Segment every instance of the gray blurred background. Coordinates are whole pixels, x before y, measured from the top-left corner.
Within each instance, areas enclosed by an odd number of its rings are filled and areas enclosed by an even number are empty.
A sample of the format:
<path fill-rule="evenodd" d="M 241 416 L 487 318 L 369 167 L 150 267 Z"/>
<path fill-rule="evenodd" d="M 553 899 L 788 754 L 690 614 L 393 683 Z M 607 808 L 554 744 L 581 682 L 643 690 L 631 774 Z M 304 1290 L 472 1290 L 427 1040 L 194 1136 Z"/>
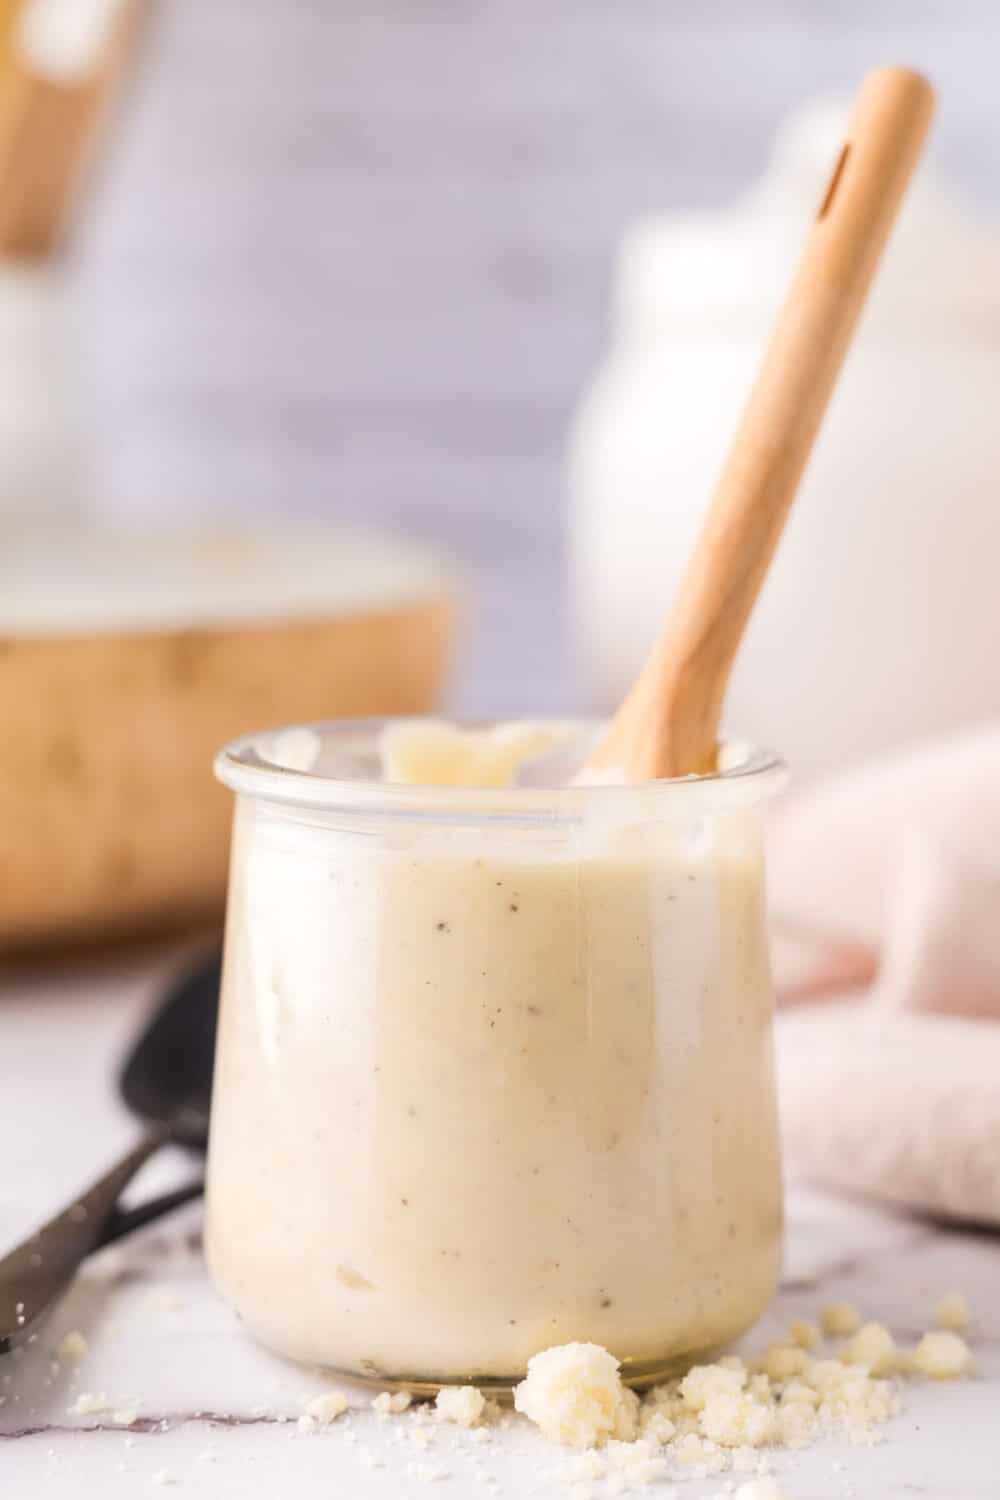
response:
<path fill-rule="evenodd" d="M 851 92 L 867 68 L 890 60 L 926 69 L 944 96 L 932 152 L 944 174 L 981 216 L 1000 218 L 1000 5 L 990 0 L 261 0 L 162 0 L 77 253 L 103 506 L 112 517 L 160 521 L 258 514 L 374 519 L 444 542 L 463 564 L 477 605 L 455 695 L 467 711 L 564 710 L 580 698 L 562 616 L 563 448 L 571 406 L 602 350 L 613 249 L 626 222 L 666 208 L 722 204 L 751 184 L 781 117 L 815 93 Z"/>

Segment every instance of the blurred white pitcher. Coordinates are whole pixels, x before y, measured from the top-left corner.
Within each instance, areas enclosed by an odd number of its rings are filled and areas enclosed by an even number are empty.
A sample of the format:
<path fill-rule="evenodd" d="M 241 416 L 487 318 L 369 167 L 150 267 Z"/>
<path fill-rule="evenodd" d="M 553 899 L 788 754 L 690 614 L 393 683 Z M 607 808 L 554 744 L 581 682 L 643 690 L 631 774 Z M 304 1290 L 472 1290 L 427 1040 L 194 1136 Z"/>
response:
<path fill-rule="evenodd" d="M 794 768 L 810 771 L 921 735 L 1000 714 L 1000 241 L 968 224 L 926 174 L 914 186 L 803 486 L 803 492 L 750 628 L 729 696 L 731 725 L 741 733 L 781 744 Z M 815 212 L 844 128 L 846 108 L 817 103 L 782 131 L 769 171 L 750 196 L 727 211 L 672 216 L 640 225 L 626 236 L 618 264 L 613 345 L 580 405 L 571 441 L 572 558 L 578 637 L 594 707 L 615 704 L 637 670 L 678 578 L 762 351 L 762 346 L 808 217 Z"/>

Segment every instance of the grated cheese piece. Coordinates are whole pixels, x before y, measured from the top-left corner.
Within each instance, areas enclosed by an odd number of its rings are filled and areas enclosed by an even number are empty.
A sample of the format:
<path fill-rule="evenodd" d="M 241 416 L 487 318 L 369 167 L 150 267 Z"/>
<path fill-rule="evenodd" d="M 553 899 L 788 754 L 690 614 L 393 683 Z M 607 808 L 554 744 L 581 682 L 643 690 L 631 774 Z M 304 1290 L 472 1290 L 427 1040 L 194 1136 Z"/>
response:
<path fill-rule="evenodd" d="M 679 1389 L 684 1405 L 694 1412 L 701 1412 L 709 1402 L 723 1395 L 740 1393 L 747 1384 L 747 1368 L 741 1362 L 737 1365 L 706 1365 L 692 1367 L 681 1381 Z"/>
<path fill-rule="evenodd" d="M 896 1344 L 892 1334 L 884 1325 L 870 1320 L 860 1328 L 840 1351 L 840 1358 L 846 1363 L 865 1366 L 873 1375 L 885 1375 L 893 1372 L 896 1367 L 898 1355 Z"/>
<path fill-rule="evenodd" d="M 77 1363 L 87 1355 L 89 1348 L 86 1338 L 81 1332 L 74 1330 L 66 1334 L 55 1349 L 55 1357 L 58 1361 Z"/>
<path fill-rule="evenodd" d="M 113 1404 L 105 1393 L 82 1392 L 78 1395 L 75 1401 L 68 1411 L 72 1415 L 80 1415 L 103 1414 L 111 1411 Z"/>
<path fill-rule="evenodd" d="M 945 1330 L 939 1330 L 926 1333 L 912 1353 L 911 1359 L 912 1367 L 919 1373 L 931 1379 L 943 1380 L 954 1379 L 972 1373 L 975 1367 L 974 1358 L 967 1344 L 957 1333 Z"/>
<path fill-rule="evenodd" d="M 809 1355 L 805 1349 L 795 1345 L 772 1344 L 761 1359 L 755 1362 L 756 1368 L 767 1375 L 772 1380 L 779 1383 L 801 1374 L 807 1369 L 809 1362 Z"/>
<path fill-rule="evenodd" d="M 810 1351 L 816 1348 L 821 1341 L 822 1337 L 820 1328 L 813 1322 L 802 1319 L 794 1319 L 789 1326 L 788 1336 L 792 1343 L 805 1350 Z"/>
<path fill-rule="evenodd" d="M 841 1301 L 826 1306 L 821 1310 L 820 1320 L 823 1331 L 829 1336 L 850 1336 L 858 1330 L 862 1323 L 861 1315 L 852 1303 Z"/>
<path fill-rule="evenodd" d="M 486 1399 L 480 1390 L 473 1385 L 461 1387 L 442 1387 L 438 1393 L 435 1404 L 436 1414 L 440 1420 L 454 1423 L 467 1428 L 472 1428 L 482 1421 L 487 1405 Z"/>
<path fill-rule="evenodd" d="M 376 1396 L 372 1403 L 373 1409 L 381 1416 L 397 1415 L 406 1411 L 411 1405 L 412 1397 L 409 1391 L 399 1391 L 393 1392 L 383 1391 Z"/>
<path fill-rule="evenodd" d="M 735 1493 L 734 1500 L 785 1500 L 785 1494 L 774 1479 L 765 1477 L 754 1480 L 740 1486 Z"/>
<path fill-rule="evenodd" d="M 961 1332 L 967 1329 L 972 1321 L 972 1312 L 968 1298 L 961 1291 L 951 1290 L 941 1297 L 934 1310 L 934 1323 L 938 1329 Z"/>
<path fill-rule="evenodd" d="M 328 1425 L 349 1409 L 348 1397 L 341 1391 L 333 1390 L 311 1398 L 305 1405 L 304 1410 L 298 1421 L 298 1428 L 303 1431 L 313 1431 L 319 1426 Z"/>
<path fill-rule="evenodd" d="M 601 1446 L 610 1439 L 634 1439 L 637 1427 L 638 1398 L 622 1383 L 619 1362 L 603 1347 L 587 1343 L 571 1343 L 544 1350 L 530 1359 L 526 1379 L 514 1389 L 514 1408 L 533 1421 L 547 1438 L 568 1446 L 581 1447 Z"/>

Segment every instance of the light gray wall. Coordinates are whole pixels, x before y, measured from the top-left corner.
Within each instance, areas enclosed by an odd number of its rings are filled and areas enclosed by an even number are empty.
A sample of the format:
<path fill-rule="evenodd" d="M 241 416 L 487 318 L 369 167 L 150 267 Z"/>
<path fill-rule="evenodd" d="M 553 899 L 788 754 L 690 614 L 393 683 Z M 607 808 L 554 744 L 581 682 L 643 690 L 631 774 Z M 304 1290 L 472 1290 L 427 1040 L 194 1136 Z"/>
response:
<path fill-rule="evenodd" d="M 898 59 L 929 70 L 945 100 L 934 149 L 944 171 L 981 211 L 1000 217 L 1000 3 L 996 0 L 323 0 L 161 0 L 139 80 L 124 115 L 79 252 L 94 413 L 99 427 L 101 499 L 109 513 L 143 517 L 269 513 L 378 518 L 445 540 L 464 562 L 482 604 L 457 691 L 464 707 L 481 711 L 568 707 L 577 696 L 561 619 L 562 444 L 574 397 L 601 350 L 611 250 L 625 221 L 669 206 L 722 203 L 754 178 L 780 116 L 817 91 L 851 90 L 868 66 Z"/>

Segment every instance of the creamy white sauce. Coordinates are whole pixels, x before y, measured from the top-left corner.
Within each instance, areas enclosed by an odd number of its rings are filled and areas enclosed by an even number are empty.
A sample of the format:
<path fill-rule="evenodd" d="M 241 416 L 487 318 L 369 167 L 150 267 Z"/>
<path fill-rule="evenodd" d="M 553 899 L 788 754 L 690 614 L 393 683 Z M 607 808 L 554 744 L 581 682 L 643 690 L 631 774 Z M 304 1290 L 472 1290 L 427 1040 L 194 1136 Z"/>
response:
<path fill-rule="evenodd" d="M 603 1345 L 625 1362 L 625 1375 L 710 1349 L 749 1326 L 769 1299 L 778 1275 L 781 1212 L 759 822 L 756 813 L 632 823 L 508 825 L 291 816 L 245 803 L 237 826 L 209 1175 L 208 1252 L 217 1281 L 261 1339 L 295 1358 L 363 1373 L 443 1379 L 518 1377 L 537 1350 L 578 1339 Z"/>

